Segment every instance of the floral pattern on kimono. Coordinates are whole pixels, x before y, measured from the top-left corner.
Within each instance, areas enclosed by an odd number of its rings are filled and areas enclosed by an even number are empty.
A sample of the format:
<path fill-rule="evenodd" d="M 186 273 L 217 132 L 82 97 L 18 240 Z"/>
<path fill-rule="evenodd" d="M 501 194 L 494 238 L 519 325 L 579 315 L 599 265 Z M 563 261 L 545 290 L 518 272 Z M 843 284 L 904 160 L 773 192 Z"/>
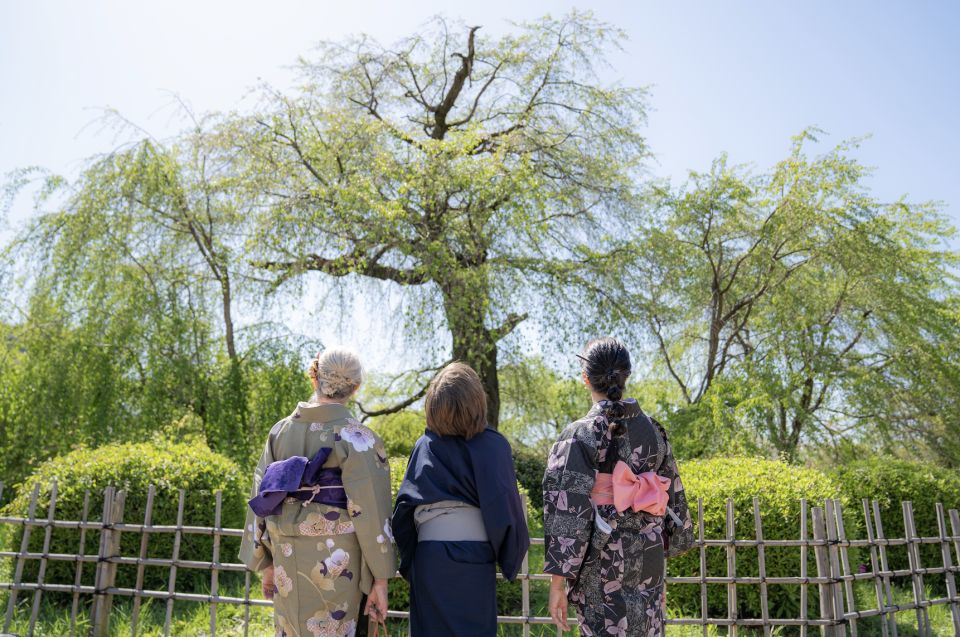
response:
<path fill-rule="evenodd" d="M 256 495 L 266 468 L 273 462 L 296 456 L 312 457 L 324 446 L 332 450 L 323 468 L 339 468 L 347 501 L 346 508 L 291 498 L 285 499 L 280 514 L 259 518 L 249 508 L 239 557 L 252 570 L 259 571 L 274 565 L 274 604 L 276 635 L 280 637 L 352 637 L 356 632 L 362 594 L 368 593 L 374 578 L 391 578 L 396 572 L 395 550 L 390 525 L 392 510 L 389 467 L 383 442 L 373 431 L 356 420 L 344 406 L 332 404 L 312 405 L 301 403 L 295 412 L 272 428 L 254 475 L 252 495 Z"/>
<path fill-rule="evenodd" d="M 605 401 L 595 404 L 586 417 L 568 425 L 551 449 L 543 482 L 544 496 L 545 572 L 568 577 L 568 597 L 578 616 L 581 634 L 586 636 L 655 637 L 664 635 L 665 599 L 665 558 L 687 551 L 693 544 L 692 521 L 675 459 L 663 427 L 641 411 L 635 400 L 625 400 L 624 433 L 612 436 L 605 410 L 610 404 Z M 612 527 L 609 535 L 594 527 L 595 513 L 590 497 L 599 469 L 613 465 L 618 460 L 624 460 L 635 474 L 652 470 L 670 480 L 667 506 L 676 514 L 679 524 L 669 515 L 655 516 L 644 511 L 634 512 L 630 508 L 619 514 L 613 505 L 600 505 L 597 512 Z"/>

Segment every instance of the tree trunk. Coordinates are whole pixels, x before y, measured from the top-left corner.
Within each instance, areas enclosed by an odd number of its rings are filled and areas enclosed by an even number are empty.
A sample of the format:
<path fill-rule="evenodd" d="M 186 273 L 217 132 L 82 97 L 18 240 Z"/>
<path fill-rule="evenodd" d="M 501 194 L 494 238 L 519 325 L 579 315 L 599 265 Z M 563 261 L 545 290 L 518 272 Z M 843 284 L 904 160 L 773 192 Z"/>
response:
<path fill-rule="evenodd" d="M 497 343 L 498 334 L 485 326 L 486 309 L 489 305 L 489 290 L 485 273 L 480 268 L 459 270 L 441 284 L 447 323 L 452 335 L 452 353 L 454 359 L 468 364 L 478 373 L 487 396 L 487 421 L 495 430 L 498 426 L 500 402 L 497 369 L 498 348 Z"/>
<path fill-rule="evenodd" d="M 233 321 L 232 316 L 232 295 L 229 274 L 225 268 L 220 278 L 222 297 L 222 309 L 225 333 L 225 339 L 228 356 L 232 364 L 239 364 L 235 342 Z"/>

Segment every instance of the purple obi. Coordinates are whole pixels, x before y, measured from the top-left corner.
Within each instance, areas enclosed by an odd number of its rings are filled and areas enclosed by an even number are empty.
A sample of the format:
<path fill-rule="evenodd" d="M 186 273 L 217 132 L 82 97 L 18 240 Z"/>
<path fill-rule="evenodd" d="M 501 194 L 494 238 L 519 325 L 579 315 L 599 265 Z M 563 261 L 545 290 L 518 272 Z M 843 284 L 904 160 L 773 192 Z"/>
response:
<path fill-rule="evenodd" d="M 260 483 L 258 495 L 249 501 L 249 506 L 257 516 L 262 517 L 280 514 L 285 498 L 292 497 L 307 502 L 315 502 L 346 509 L 347 505 L 347 497 L 341 480 L 341 468 L 322 468 L 331 452 L 332 448 L 321 448 L 310 461 L 305 456 L 294 456 L 284 460 L 271 463 L 267 468 Z"/>

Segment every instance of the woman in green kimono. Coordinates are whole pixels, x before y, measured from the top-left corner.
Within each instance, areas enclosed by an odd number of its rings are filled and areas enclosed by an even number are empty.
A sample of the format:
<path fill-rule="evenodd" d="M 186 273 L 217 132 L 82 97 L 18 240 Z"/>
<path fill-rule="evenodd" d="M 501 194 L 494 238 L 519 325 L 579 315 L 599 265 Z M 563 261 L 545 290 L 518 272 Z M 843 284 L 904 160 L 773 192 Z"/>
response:
<path fill-rule="evenodd" d="M 394 544 L 390 526 L 391 506 L 389 467 L 383 443 L 375 433 L 355 419 L 344 405 L 360 386 L 363 371 L 355 354 L 340 348 L 323 351 L 311 364 L 309 372 L 316 393 L 310 403 L 300 403 L 292 414 L 272 427 L 254 475 L 252 494 L 239 557 L 252 570 L 261 572 L 264 595 L 274 601 L 276 637 L 353 637 L 357 631 L 361 610 L 375 620 L 385 618 L 387 610 L 387 582 L 396 571 Z M 365 608 L 361 609 L 362 595 L 368 596 Z"/>

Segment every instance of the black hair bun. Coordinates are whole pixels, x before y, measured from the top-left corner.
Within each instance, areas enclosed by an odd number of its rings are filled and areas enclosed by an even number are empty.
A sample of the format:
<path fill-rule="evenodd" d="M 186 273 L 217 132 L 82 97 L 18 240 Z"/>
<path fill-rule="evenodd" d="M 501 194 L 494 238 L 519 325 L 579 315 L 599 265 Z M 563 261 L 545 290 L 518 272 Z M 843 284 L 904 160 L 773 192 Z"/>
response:
<path fill-rule="evenodd" d="M 606 394 L 607 398 L 611 401 L 616 402 L 621 400 L 623 396 L 623 388 L 615 385 L 607 389 Z"/>

